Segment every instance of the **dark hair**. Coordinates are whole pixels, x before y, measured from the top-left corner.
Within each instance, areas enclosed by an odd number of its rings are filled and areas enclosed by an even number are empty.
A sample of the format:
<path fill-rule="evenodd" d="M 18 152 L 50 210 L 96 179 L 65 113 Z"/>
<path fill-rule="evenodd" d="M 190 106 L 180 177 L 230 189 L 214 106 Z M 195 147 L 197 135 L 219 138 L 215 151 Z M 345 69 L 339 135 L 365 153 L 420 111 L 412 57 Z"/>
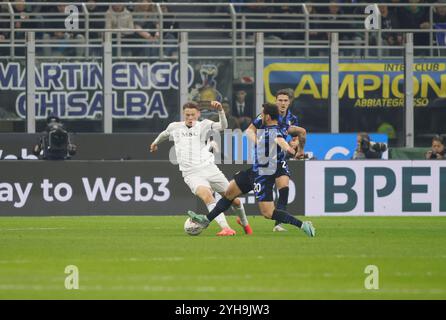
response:
<path fill-rule="evenodd" d="M 184 104 L 182 108 L 184 109 L 182 110 L 189 109 L 195 109 L 199 111 L 200 111 L 199 105 L 197 103 L 193 102 L 188 102 Z"/>
<path fill-rule="evenodd" d="M 47 124 L 49 124 L 49 123 L 54 121 L 55 122 L 59 122 L 57 123 L 61 122 L 60 118 L 55 114 L 53 113 L 49 115 L 48 116 L 46 120 Z"/>
<path fill-rule="evenodd" d="M 442 145 L 446 145 L 445 144 L 443 137 L 439 136 L 441 135 L 437 135 L 433 137 L 432 142 L 432 144 L 435 140 L 436 141 L 442 144 Z"/>
<path fill-rule="evenodd" d="M 288 97 L 291 101 L 292 97 L 292 94 L 291 96 L 290 91 L 289 89 L 282 89 L 278 91 L 277 91 L 275 96 L 276 98 L 280 95 L 284 95 L 288 96 Z"/>
<path fill-rule="evenodd" d="M 261 106 L 263 107 L 263 114 L 268 115 L 270 115 L 271 119 L 274 120 L 278 120 L 279 116 L 279 112 L 278 108 L 275 104 L 269 103 L 265 103 Z"/>
<path fill-rule="evenodd" d="M 364 132 L 360 132 L 359 131 L 358 136 L 360 136 L 361 140 L 365 140 L 370 141 L 370 137 L 368 133 Z"/>

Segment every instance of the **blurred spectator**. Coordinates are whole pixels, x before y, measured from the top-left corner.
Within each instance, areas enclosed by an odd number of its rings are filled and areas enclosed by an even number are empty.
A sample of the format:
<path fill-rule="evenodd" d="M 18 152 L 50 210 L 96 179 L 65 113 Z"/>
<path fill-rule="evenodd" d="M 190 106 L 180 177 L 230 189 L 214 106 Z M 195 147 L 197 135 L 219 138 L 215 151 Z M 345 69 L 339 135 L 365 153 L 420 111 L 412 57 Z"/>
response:
<path fill-rule="evenodd" d="M 85 4 L 89 14 L 89 26 L 90 30 L 97 29 L 101 30 L 105 28 L 105 13 L 107 10 L 107 6 L 102 5 L 98 4 L 98 2 L 94 0 L 90 0 Z M 95 46 L 89 48 L 90 55 L 95 56 L 102 56 L 102 44 L 104 37 L 103 32 L 97 31 L 90 31 L 89 34 L 90 43 Z"/>
<path fill-rule="evenodd" d="M 179 27 L 174 14 L 169 12 L 166 5 L 161 5 L 161 9 L 163 13 L 164 17 L 163 24 L 163 40 L 164 44 L 168 45 L 168 47 L 164 47 L 164 55 L 168 57 L 175 57 L 178 55 L 177 38 L 178 40 L 177 32 L 173 31 Z"/>
<path fill-rule="evenodd" d="M 67 16 L 65 12 L 66 5 L 58 5 L 54 7 L 45 8 L 48 14 L 46 18 L 45 27 L 47 29 L 53 29 L 54 31 L 43 34 L 43 39 L 45 44 L 58 44 L 58 46 L 51 47 L 46 45 L 43 50 L 43 54 L 46 56 L 54 56 L 61 55 L 81 57 L 85 55 L 85 47 L 79 46 L 80 45 L 85 44 L 85 38 L 83 34 L 75 31 L 67 31 L 65 24 L 65 20 Z M 67 46 L 67 44 L 77 45 L 73 47 Z M 84 28 L 80 24 L 78 28 Z M 80 13 L 82 11 L 78 9 Z"/>
<path fill-rule="evenodd" d="M 442 32 L 434 33 L 434 38 L 439 48 L 438 51 L 438 55 L 442 57 L 446 55 L 446 0 L 441 0 L 437 2 L 441 4 L 433 7 L 433 29 L 438 29 Z"/>
<path fill-rule="evenodd" d="M 399 25 L 398 17 L 396 15 L 392 15 L 386 5 L 380 5 L 379 8 L 381 15 L 381 29 L 387 30 L 398 29 Z M 386 46 L 399 46 L 403 45 L 403 38 L 402 34 L 394 32 L 382 32 L 382 44 Z M 399 50 L 382 49 L 382 53 L 385 57 L 389 55 L 394 56 L 399 55 Z"/>
<path fill-rule="evenodd" d="M 231 129 L 239 129 L 241 128 L 238 119 L 231 114 L 231 110 L 229 102 L 230 101 L 224 100 L 222 103 L 223 108 L 225 112 L 228 122 L 228 128 Z"/>
<path fill-rule="evenodd" d="M 378 116 L 378 120 L 377 121 L 379 125 L 376 131 L 378 133 L 386 134 L 387 135 L 389 139 L 396 139 L 396 130 L 393 125 L 390 122 L 384 121 L 383 122 L 380 116 Z"/>
<path fill-rule="evenodd" d="M 331 22 L 324 25 L 324 29 L 350 29 L 350 25 L 342 22 L 345 18 L 347 18 L 343 8 L 338 4 L 339 1 L 334 0 L 330 0 L 330 3 L 328 7 L 328 14 L 331 15 L 325 18 Z M 349 33 L 347 32 L 339 32 L 339 41 L 347 41 L 352 39 L 354 32 Z M 342 55 L 346 55 L 349 53 L 345 49 L 341 49 Z M 330 34 L 326 32 L 326 39 L 329 39 Z"/>
<path fill-rule="evenodd" d="M 106 29 L 134 29 L 134 23 L 133 18 L 131 14 L 125 6 L 120 4 L 116 4 L 110 6 L 106 13 Z M 122 32 L 123 36 L 132 36 L 134 33 L 134 31 L 129 30 Z"/>
<path fill-rule="evenodd" d="M 220 26 L 225 25 L 230 26 L 230 19 L 226 19 L 226 25 L 222 19 L 215 15 L 217 11 L 218 5 L 194 5 L 196 6 L 187 5 L 192 1 L 188 0 L 177 0 L 169 2 L 178 2 L 185 5 L 171 5 L 165 3 L 169 10 L 168 14 L 163 16 L 170 26 L 163 26 L 166 31 L 172 26 L 172 22 L 177 25 L 180 29 L 194 29 L 198 31 L 189 33 L 189 38 L 192 42 L 195 39 L 205 39 L 211 42 L 222 37 L 227 37 L 229 30 L 223 30 Z M 178 51 L 172 46 L 177 46 L 179 42 L 173 39 L 179 38 L 178 31 L 173 30 L 163 34 L 163 44 L 169 43 L 170 47 L 168 48 L 163 47 L 166 58 L 174 57 Z M 211 56 L 220 55 L 222 51 L 230 52 L 230 49 L 214 48 L 203 46 L 199 48 L 190 48 L 188 53 L 192 56 L 197 55 Z M 198 32 L 201 30 L 207 30 L 210 29 L 217 29 L 220 31 L 212 32 Z M 229 12 L 225 10 L 225 19 Z M 173 34 L 175 38 L 171 38 Z"/>
<path fill-rule="evenodd" d="M 11 120 L 18 119 L 18 116 L 14 113 L 6 109 L 7 108 L 0 107 L 0 119 L 5 120 Z"/>
<path fill-rule="evenodd" d="M 381 30 L 387 30 L 398 29 L 399 26 L 398 15 L 392 14 L 387 5 L 379 5 L 379 9 L 381 14 Z M 399 46 L 403 45 L 403 37 L 401 33 L 393 32 L 387 32 L 385 31 L 381 33 L 381 46 Z M 381 50 L 381 55 L 386 56 L 398 56 L 402 54 L 401 50 L 397 49 L 390 49 L 386 48 Z M 369 44 L 378 45 L 378 34 L 375 32 L 371 33 L 370 42 Z M 364 32 L 360 32 L 355 35 L 355 40 L 364 40 Z M 356 49 L 354 53 L 358 56 L 362 56 L 363 49 Z M 372 50 L 369 54 L 377 55 L 377 50 Z"/>
<path fill-rule="evenodd" d="M 23 0 L 17 0 L 13 6 L 14 13 L 14 27 L 16 31 L 15 34 L 15 41 L 19 42 L 23 46 L 15 47 L 15 56 L 25 56 L 25 49 L 24 45 L 26 32 L 19 30 L 22 29 L 31 29 L 35 27 L 40 27 L 31 22 L 32 17 L 26 10 L 26 2 Z"/>
<path fill-rule="evenodd" d="M 274 17 L 275 20 L 283 20 L 281 19 L 293 20 L 293 22 L 287 22 L 275 23 L 278 29 L 286 30 L 288 31 L 282 31 L 276 34 L 279 38 L 284 39 L 289 39 L 290 37 L 293 39 L 303 39 L 303 33 L 301 32 L 296 33 L 291 31 L 302 31 L 304 30 L 300 30 L 304 27 L 300 22 L 295 22 L 295 20 L 303 20 L 295 16 L 297 14 L 302 14 L 303 12 L 301 6 L 294 6 L 288 4 L 295 4 L 295 2 L 288 0 L 283 0 L 279 1 L 284 5 L 272 7 L 272 12 L 276 14 Z M 274 25 L 268 28 L 275 28 Z"/>
<path fill-rule="evenodd" d="M 427 151 L 425 155 L 425 159 L 430 160 L 441 160 L 446 159 L 445 152 L 445 142 L 443 138 L 441 136 L 437 135 L 432 139 L 432 143 L 431 150 Z"/>
<path fill-rule="evenodd" d="M 90 16 L 89 25 L 90 29 L 105 29 L 105 12 L 107 11 L 107 7 L 103 5 L 98 5 L 98 2 L 94 0 L 89 0 L 86 5 L 88 11 Z M 103 38 L 103 32 L 90 32 L 89 37 L 96 42 L 102 42 Z"/>
<path fill-rule="evenodd" d="M 396 29 L 399 27 L 398 14 L 393 10 L 399 7 L 391 7 L 384 5 L 379 5 L 379 9 L 381 14 L 381 30 L 387 30 Z M 394 32 L 381 32 L 381 38 L 382 40 L 381 45 L 386 46 L 399 46 L 403 44 L 403 37 L 400 33 Z M 396 49 L 381 49 L 381 54 L 385 56 L 398 56 L 402 54 L 400 50 Z M 371 32 L 368 45 L 377 45 L 378 41 L 377 36 L 379 35 L 375 32 Z M 364 43 L 364 32 L 360 31 L 355 34 L 354 38 L 357 43 L 361 42 L 367 45 L 367 43 Z M 353 14 L 364 14 L 364 7 L 356 7 Z M 360 48 L 355 49 L 355 56 L 364 56 L 364 50 Z M 377 55 L 377 51 L 373 49 L 374 50 L 369 50 L 369 54 L 373 55 Z M 398 3 L 398 0 L 392 2 Z M 359 2 L 365 2 L 364 0 Z"/>
<path fill-rule="evenodd" d="M 5 46 L 3 47 L 9 40 L 9 32 L 7 31 L 0 31 L 0 46 L 0 56 L 9 56 L 10 54 L 9 48 Z M 0 28 L 2 29 L 6 29 L 10 28 L 8 21 L 9 20 L 8 15 L 9 15 L 7 9 L 4 5 L 0 5 Z"/>
<path fill-rule="evenodd" d="M 51 1 L 33 0 L 26 0 L 27 4 L 29 4 L 26 9 L 28 13 L 29 12 L 38 13 L 46 11 L 44 9 L 45 6 L 44 3 L 47 3 Z"/>
<path fill-rule="evenodd" d="M 45 19 L 44 20 L 45 7 L 45 3 L 50 1 L 32 0 L 27 0 L 26 2 L 25 9 L 28 14 L 29 12 L 29 16 L 31 20 L 31 21 L 26 23 L 31 26 L 29 27 L 31 28 L 45 28 L 45 23 L 44 25 Z M 36 38 L 41 39 L 43 35 L 43 32 L 37 32 L 36 34 Z"/>
<path fill-rule="evenodd" d="M 401 7 L 397 6 L 392 6 L 393 4 L 397 4 L 401 3 L 400 0 L 392 0 L 388 2 L 392 4 L 391 6 L 390 4 L 388 9 L 390 13 L 390 15 L 394 16 L 398 16 L 399 15 L 399 11 Z"/>
<path fill-rule="evenodd" d="M 270 14 L 274 11 L 274 7 L 265 5 L 268 2 L 265 0 L 254 0 L 252 1 L 246 1 L 247 5 L 243 7 L 243 12 L 250 13 L 266 15 Z"/>
<path fill-rule="evenodd" d="M 8 35 L 6 31 L 2 31 L 1 33 L 0 31 L 0 42 L 6 42 L 8 37 Z M 6 28 L 6 27 L 1 21 L 0 24 L 0 28 Z"/>
<path fill-rule="evenodd" d="M 243 10 L 246 14 L 247 21 L 246 26 L 247 29 L 279 29 L 281 26 L 281 24 L 277 24 L 277 22 L 273 20 L 273 15 L 275 11 L 275 7 L 266 5 L 268 1 L 264 0 L 256 0 L 248 5 L 243 7 Z M 268 46 L 272 45 L 276 46 L 282 44 L 281 33 L 279 32 L 264 32 L 265 50 L 267 54 L 272 56 L 276 56 L 281 54 L 281 48 L 268 48 Z M 253 39 L 254 35 L 248 33 L 248 38 Z"/>
<path fill-rule="evenodd" d="M 424 7 L 411 5 L 409 6 L 399 7 L 398 15 L 398 19 L 400 23 L 399 27 L 403 29 L 430 29 L 429 16 L 429 7 Z M 429 45 L 429 37 L 427 33 L 415 32 L 413 38 L 414 36 L 414 46 L 425 46 Z M 415 53 L 418 55 L 425 55 L 429 51 L 426 49 L 419 49 L 415 48 Z M 408 0 L 412 4 L 416 4 L 421 2 L 421 0 Z"/>
<path fill-rule="evenodd" d="M 311 30 L 309 33 L 309 41 L 311 45 L 321 45 L 321 42 L 326 41 L 327 37 L 325 32 L 319 32 L 315 30 L 319 29 L 323 29 L 325 27 L 319 23 L 311 22 L 312 18 L 311 17 L 318 14 L 317 8 L 311 5 L 307 5 L 306 7 L 310 17 L 309 29 Z M 310 49 L 310 56 L 320 56 L 328 53 L 326 52 L 328 51 L 318 48 L 314 49 Z M 319 17 L 315 17 L 312 19 L 316 19 L 316 20 L 320 19 Z"/>
<path fill-rule="evenodd" d="M 305 19 L 302 17 L 303 12 L 301 6 L 293 6 L 288 4 L 290 3 L 294 4 L 295 2 L 288 0 L 289 1 L 283 0 L 279 2 L 284 4 L 281 6 L 274 7 L 274 12 L 281 15 L 274 18 L 277 19 L 282 20 L 281 17 L 291 21 L 285 21 L 281 23 L 277 23 L 277 28 L 288 31 L 280 32 L 277 36 L 284 41 L 281 42 L 286 45 L 301 44 L 305 37 L 305 24 L 301 22 Z M 282 55 L 289 56 L 301 56 L 305 50 L 301 49 L 284 48 L 282 51 Z M 301 43 L 296 42 L 300 41 Z"/>
<path fill-rule="evenodd" d="M 238 117 L 249 116 L 251 116 L 251 110 L 248 110 L 248 106 L 246 104 L 246 96 L 247 94 L 245 90 L 240 90 L 236 92 L 236 99 L 232 109 L 233 114 Z"/>
<path fill-rule="evenodd" d="M 238 90 L 236 93 L 235 100 L 232 107 L 232 113 L 238 120 L 240 124 L 241 129 L 244 130 L 248 127 L 252 120 L 253 114 L 253 110 L 252 106 L 247 101 L 247 92 L 244 90 Z"/>
<path fill-rule="evenodd" d="M 109 9 L 106 13 L 106 29 L 135 29 L 133 18 L 131 13 L 127 9 L 124 5 L 118 4 L 114 4 L 116 5 L 111 5 Z M 121 37 L 120 42 L 122 55 L 127 56 L 131 56 L 132 49 L 125 45 L 131 43 L 130 38 L 135 36 L 135 32 L 132 30 L 128 30 L 126 31 L 118 32 L 118 44 Z"/>
<path fill-rule="evenodd" d="M 446 0 L 439 0 L 438 3 L 442 5 L 437 5 L 433 7 L 433 22 L 436 23 L 446 23 Z"/>
<path fill-rule="evenodd" d="M 159 24 L 155 22 L 157 13 L 156 8 L 153 4 L 151 0 L 140 0 L 138 5 L 135 5 L 135 11 L 137 13 L 134 17 L 134 24 L 136 29 L 155 29 L 159 28 Z M 146 31 L 142 30 L 135 32 L 139 37 L 145 39 L 148 44 L 152 45 L 159 44 L 159 31 Z M 157 47 L 147 47 L 142 50 L 138 48 L 136 50 L 138 53 L 134 55 L 140 55 L 148 57 L 157 56 L 159 55 L 159 51 Z"/>
<path fill-rule="evenodd" d="M 362 132 L 357 134 L 357 147 L 355 151 L 352 160 L 373 159 L 382 159 L 383 152 L 387 150 L 386 144 L 382 143 L 374 142 L 370 140 L 370 136 L 364 132 Z"/>
<path fill-rule="evenodd" d="M 244 7 L 237 4 L 242 4 L 248 2 L 244 0 L 232 0 L 229 2 L 234 4 L 235 11 L 238 13 L 242 12 L 244 9 Z"/>
<path fill-rule="evenodd" d="M 14 27 L 17 29 L 40 29 L 46 27 L 44 18 L 42 14 L 45 12 L 44 8 L 49 7 L 42 4 L 35 4 L 38 2 L 43 2 L 39 0 L 28 0 L 26 1 L 15 1 L 15 4 L 13 5 L 13 9 L 15 13 L 14 19 L 16 22 Z M 15 39 L 23 43 L 25 40 L 25 32 L 19 32 L 21 31 L 15 33 Z M 25 47 L 15 47 L 15 56 L 25 56 Z M 36 39 L 38 40 L 42 39 L 44 32 L 36 32 L 35 35 Z M 41 54 L 43 49 L 37 47 L 37 51 Z M 9 16 L 7 22 L 8 28 L 10 27 L 9 22 Z M 5 6 L 5 11 L 9 12 Z"/>

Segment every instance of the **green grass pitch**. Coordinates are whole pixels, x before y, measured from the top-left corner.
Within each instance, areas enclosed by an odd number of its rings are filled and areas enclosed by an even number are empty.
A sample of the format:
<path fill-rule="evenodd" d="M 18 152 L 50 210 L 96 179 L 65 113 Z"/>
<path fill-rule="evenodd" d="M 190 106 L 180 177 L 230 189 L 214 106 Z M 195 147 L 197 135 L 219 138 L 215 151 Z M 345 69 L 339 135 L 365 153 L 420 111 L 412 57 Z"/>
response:
<path fill-rule="evenodd" d="M 217 228 L 214 224 L 197 237 L 187 236 L 182 228 L 186 217 L 168 217 L 76 217 L 0 218 L 0 299 L 115 299 L 353 299 L 446 299 L 446 217 L 352 217 L 310 218 L 317 229 L 317 238 L 309 238 L 302 232 L 292 228 L 286 233 L 272 233 L 273 223 L 258 216 L 250 218 L 255 235 L 245 237 L 232 216 L 228 219 L 238 233 L 235 237 L 216 237 Z M 67 265 L 76 265 L 79 271 L 79 290 L 66 290 L 64 286 L 66 275 L 64 271 Z M 367 265 L 377 265 L 379 272 L 379 290 L 368 290 L 363 286 L 367 276 L 364 272 Z"/>

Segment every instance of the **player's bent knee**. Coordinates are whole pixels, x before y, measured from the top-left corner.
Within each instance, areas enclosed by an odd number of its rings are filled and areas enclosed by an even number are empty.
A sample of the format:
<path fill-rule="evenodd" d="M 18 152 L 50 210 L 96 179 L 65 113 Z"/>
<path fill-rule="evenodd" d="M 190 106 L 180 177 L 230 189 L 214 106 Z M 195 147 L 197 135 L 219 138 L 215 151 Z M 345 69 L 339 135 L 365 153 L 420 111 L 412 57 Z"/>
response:
<path fill-rule="evenodd" d="M 232 203 L 235 207 L 239 207 L 241 206 L 241 202 L 239 198 L 235 198 Z"/>
<path fill-rule="evenodd" d="M 263 217 L 266 219 L 271 219 L 272 218 L 272 214 L 271 214 L 267 212 L 262 212 Z"/>
<path fill-rule="evenodd" d="M 233 200 L 238 197 L 241 193 L 241 191 L 237 185 L 234 180 L 232 180 L 229 185 L 224 194 L 224 197 L 228 199 L 229 200 Z"/>
<path fill-rule="evenodd" d="M 201 200 L 207 204 L 215 202 L 215 200 L 210 189 L 203 187 L 202 189 L 201 187 L 197 189 L 195 193 Z"/>
<path fill-rule="evenodd" d="M 227 199 L 232 201 L 235 200 L 236 196 L 230 191 L 228 192 L 227 190 L 224 194 L 224 197 Z"/>
<path fill-rule="evenodd" d="M 208 195 L 207 195 L 202 198 L 203 201 L 207 204 L 213 203 L 217 201 L 215 199 L 212 195 L 212 194 Z"/>

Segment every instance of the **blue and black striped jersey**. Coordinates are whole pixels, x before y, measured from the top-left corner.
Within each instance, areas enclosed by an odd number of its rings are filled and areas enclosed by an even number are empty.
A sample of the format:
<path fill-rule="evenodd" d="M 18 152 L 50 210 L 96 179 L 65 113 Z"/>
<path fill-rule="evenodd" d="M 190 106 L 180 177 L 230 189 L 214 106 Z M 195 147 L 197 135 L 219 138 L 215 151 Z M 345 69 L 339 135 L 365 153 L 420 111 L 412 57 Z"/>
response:
<path fill-rule="evenodd" d="M 262 124 L 258 129 L 257 134 L 257 143 L 255 146 L 255 150 L 253 170 L 257 172 L 260 167 L 269 167 L 272 161 L 276 162 L 277 164 L 286 159 L 286 152 L 281 149 L 274 140 L 279 137 L 283 138 L 284 136 L 282 129 L 280 125 L 276 125 L 266 126 Z M 275 150 L 273 148 L 271 151 L 271 144 L 276 144 L 277 148 L 275 154 L 270 152 Z"/>
<path fill-rule="evenodd" d="M 298 118 L 296 115 L 292 114 L 290 110 L 288 109 L 286 114 L 284 117 L 280 116 L 279 117 L 279 123 L 281 126 L 281 127 L 284 132 L 285 136 L 284 137 L 288 143 L 292 138 L 292 137 L 287 134 L 287 131 L 290 126 L 298 126 Z"/>
<path fill-rule="evenodd" d="M 289 142 L 292 138 L 288 135 L 287 131 L 290 126 L 298 126 L 298 118 L 296 115 L 292 114 L 290 110 L 288 108 L 287 114 L 284 116 L 279 116 L 279 118 L 278 122 L 282 133 L 284 138 Z M 263 125 L 262 120 L 261 114 L 259 114 L 252 122 L 254 126 L 258 129 Z"/>

